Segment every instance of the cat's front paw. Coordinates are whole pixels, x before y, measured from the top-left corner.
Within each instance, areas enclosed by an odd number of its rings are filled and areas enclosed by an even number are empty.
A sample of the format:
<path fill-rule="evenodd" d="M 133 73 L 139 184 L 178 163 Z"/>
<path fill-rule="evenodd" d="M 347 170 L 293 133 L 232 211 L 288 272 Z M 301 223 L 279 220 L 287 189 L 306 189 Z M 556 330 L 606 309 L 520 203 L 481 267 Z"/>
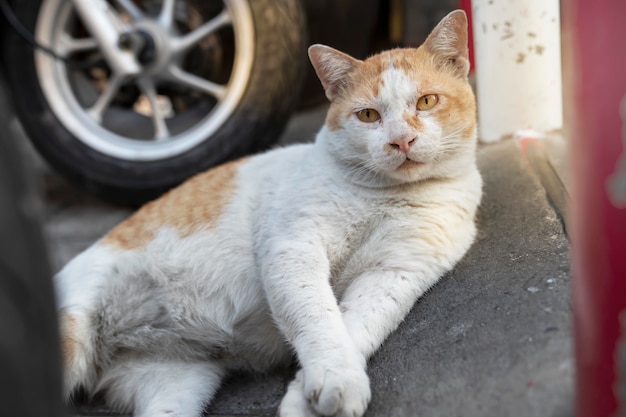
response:
<path fill-rule="evenodd" d="M 357 364 L 344 364 L 344 366 L 330 368 L 322 366 L 304 368 L 304 394 L 313 409 L 322 416 L 351 417 L 360 417 L 365 413 L 371 397 L 369 380 L 364 367 Z"/>
<path fill-rule="evenodd" d="M 278 410 L 277 417 L 321 417 L 316 413 L 314 412 L 304 394 L 304 377 L 303 372 L 301 369 L 297 374 L 295 379 L 291 382 Z"/>

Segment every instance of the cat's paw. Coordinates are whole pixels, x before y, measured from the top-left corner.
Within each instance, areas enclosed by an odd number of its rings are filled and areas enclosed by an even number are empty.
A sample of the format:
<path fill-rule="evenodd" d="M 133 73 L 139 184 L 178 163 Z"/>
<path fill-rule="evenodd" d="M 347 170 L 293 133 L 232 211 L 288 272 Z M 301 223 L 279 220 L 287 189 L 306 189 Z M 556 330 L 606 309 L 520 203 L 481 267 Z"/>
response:
<path fill-rule="evenodd" d="M 330 368 L 321 366 L 317 367 L 309 367 L 304 370 L 304 395 L 314 410 L 322 416 L 351 417 L 360 417 L 365 413 L 371 397 L 369 380 L 364 367 L 357 364 L 344 364 L 344 366 Z"/>
<path fill-rule="evenodd" d="M 304 394 L 304 379 L 303 372 L 300 370 L 297 374 L 295 379 L 291 382 L 285 395 L 282 400 L 277 413 L 277 417 L 321 417 L 313 411 Z"/>

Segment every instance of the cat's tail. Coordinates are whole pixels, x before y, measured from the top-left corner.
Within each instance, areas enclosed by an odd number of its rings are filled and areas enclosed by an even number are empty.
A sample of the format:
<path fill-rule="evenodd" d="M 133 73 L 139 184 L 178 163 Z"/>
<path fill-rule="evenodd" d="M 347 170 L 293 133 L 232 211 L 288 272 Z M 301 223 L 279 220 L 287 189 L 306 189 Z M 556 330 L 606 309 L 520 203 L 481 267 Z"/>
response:
<path fill-rule="evenodd" d="M 88 392 L 97 384 L 96 377 L 96 335 L 90 314 L 75 308 L 65 308 L 60 311 L 59 317 L 60 323 L 60 337 L 63 367 L 63 390 L 64 398 L 69 401 L 72 395 L 79 387 L 84 387 Z"/>
<path fill-rule="evenodd" d="M 114 262 L 105 249 L 94 245 L 71 260 L 54 278 L 55 287 L 59 309 L 60 338 L 63 366 L 63 392 L 66 400 L 70 400 L 73 393 L 80 387 L 84 388 L 90 393 L 97 384 L 98 365 L 102 366 L 102 343 L 107 340 L 102 337 L 99 317 L 101 316 L 102 298 L 112 278 L 112 273 Z"/>

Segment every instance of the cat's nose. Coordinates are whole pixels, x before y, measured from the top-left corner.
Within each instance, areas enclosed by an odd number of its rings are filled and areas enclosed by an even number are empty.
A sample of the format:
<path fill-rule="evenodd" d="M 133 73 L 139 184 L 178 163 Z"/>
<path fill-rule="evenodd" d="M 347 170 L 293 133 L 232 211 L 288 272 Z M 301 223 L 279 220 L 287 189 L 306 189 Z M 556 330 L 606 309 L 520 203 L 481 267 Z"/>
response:
<path fill-rule="evenodd" d="M 414 136 L 403 136 L 392 140 L 389 143 L 391 146 L 400 150 L 406 154 L 408 154 L 409 150 L 411 146 L 416 140 L 417 138 Z"/>

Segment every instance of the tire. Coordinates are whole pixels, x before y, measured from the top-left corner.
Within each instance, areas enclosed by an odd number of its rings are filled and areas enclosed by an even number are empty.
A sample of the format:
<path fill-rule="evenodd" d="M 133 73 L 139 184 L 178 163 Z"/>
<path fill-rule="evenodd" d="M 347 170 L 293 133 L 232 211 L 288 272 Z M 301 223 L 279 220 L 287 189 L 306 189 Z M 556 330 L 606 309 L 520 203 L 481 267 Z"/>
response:
<path fill-rule="evenodd" d="M 117 203 L 139 204 L 153 198 L 198 172 L 227 161 L 268 148 L 277 140 L 296 105 L 304 75 L 306 37 L 305 19 L 298 0 L 225 0 L 221 2 L 202 0 L 177 0 L 174 23 L 179 37 L 226 13 L 231 22 L 196 43 L 181 57 L 160 55 L 163 50 L 151 49 L 140 76 L 124 81 L 96 118 L 93 111 L 109 86 L 114 84 L 114 73 L 88 32 L 81 24 L 70 2 L 63 0 L 21 0 L 13 2 L 15 14 L 37 37 L 40 42 L 59 52 L 62 34 L 93 43 L 91 47 L 67 47 L 65 56 L 73 61 L 100 62 L 91 68 L 74 67 L 72 63 L 54 59 L 39 50 L 35 52 L 12 32 L 6 37 L 3 52 L 7 75 L 13 94 L 16 112 L 33 144 L 50 164 L 73 183 L 90 192 Z M 159 130 L 155 113 L 149 98 L 166 100 L 164 107 L 157 106 L 161 114 L 170 110 L 170 116 L 163 118 L 166 129 Z M 157 15 L 151 14 L 150 7 L 160 9 L 160 0 L 142 0 L 139 4 L 142 15 L 154 23 Z M 162 56 L 175 62 L 174 66 L 193 76 L 191 84 L 169 77 L 173 70 Z M 201 80 L 208 80 L 222 86 L 220 99 L 195 87 L 205 88 Z M 141 79 L 148 79 L 155 87 L 152 96 Z M 143 60 L 147 49 L 145 41 L 137 55 Z M 134 39 L 125 48 L 137 48 Z M 202 22 L 192 27 L 193 16 Z M 149 32 L 155 24 L 141 26 Z M 142 98 L 145 116 L 138 107 Z M 117 13 L 124 14 L 127 10 L 118 8 Z"/>

